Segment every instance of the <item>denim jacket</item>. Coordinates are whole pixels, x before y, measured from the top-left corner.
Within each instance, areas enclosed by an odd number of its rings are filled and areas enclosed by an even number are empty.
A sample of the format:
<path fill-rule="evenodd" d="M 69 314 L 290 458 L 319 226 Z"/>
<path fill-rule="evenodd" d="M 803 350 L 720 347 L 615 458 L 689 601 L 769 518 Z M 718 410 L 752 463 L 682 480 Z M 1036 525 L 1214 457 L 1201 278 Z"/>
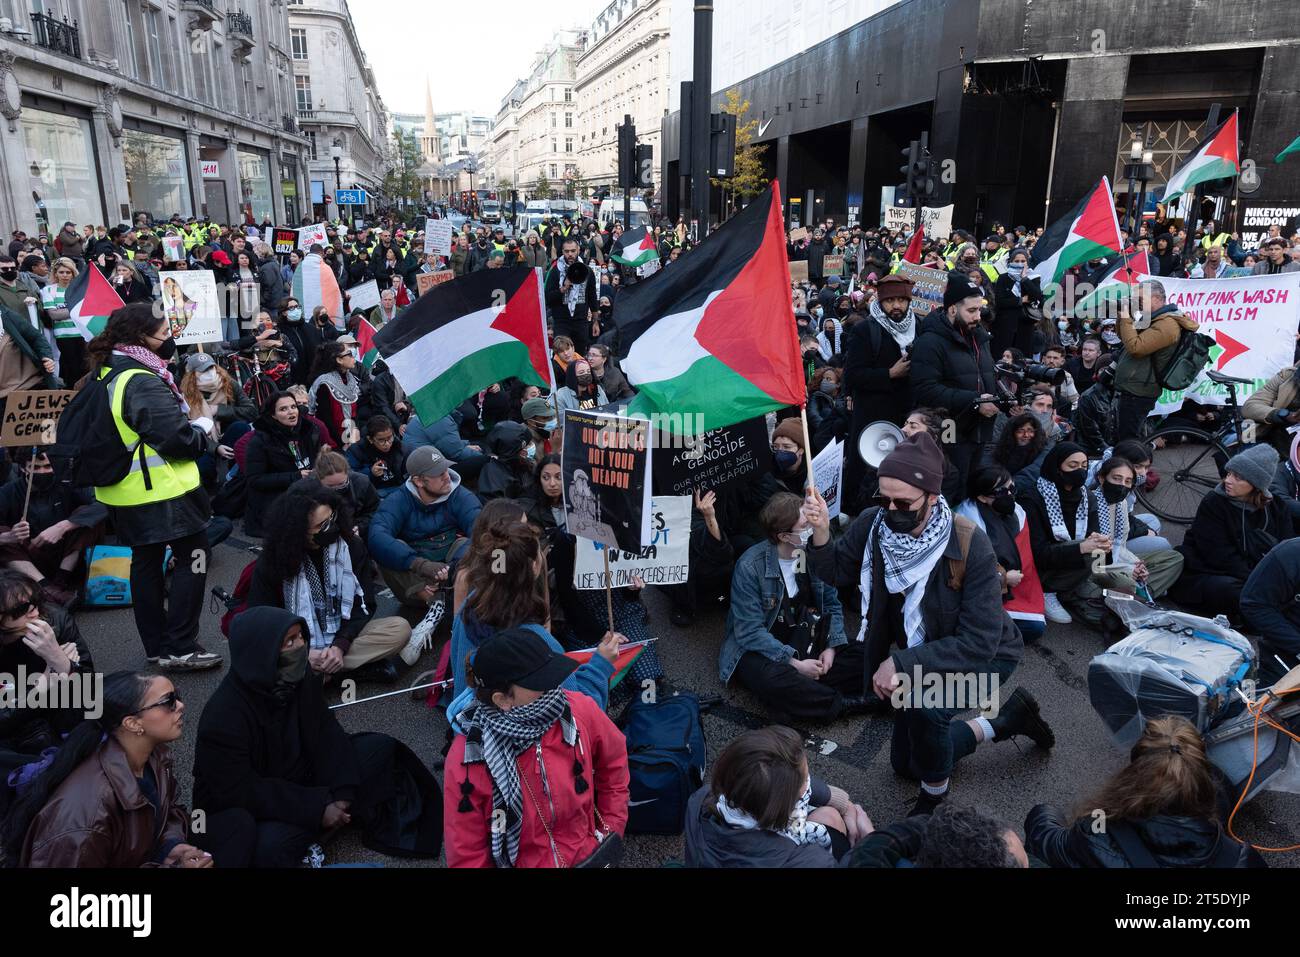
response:
<path fill-rule="evenodd" d="M 743 654 L 754 651 L 774 661 L 785 661 L 795 656 L 795 649 L 778 641 L 771 632 L 786 593 L 785 582 L 778 560 L 777 545 L 761 541 L 747 550 L 738 561 L 732 578 L 731 605 L 727 620 L 725 637 L 720 656 L 720 678 L 724 685 L 728 682 Z M 816 604 L 823 616 L 830 615 L 829 646 L 836 647 L 846 644 L 842 607 L 835 590 L 809 571 Z"/>

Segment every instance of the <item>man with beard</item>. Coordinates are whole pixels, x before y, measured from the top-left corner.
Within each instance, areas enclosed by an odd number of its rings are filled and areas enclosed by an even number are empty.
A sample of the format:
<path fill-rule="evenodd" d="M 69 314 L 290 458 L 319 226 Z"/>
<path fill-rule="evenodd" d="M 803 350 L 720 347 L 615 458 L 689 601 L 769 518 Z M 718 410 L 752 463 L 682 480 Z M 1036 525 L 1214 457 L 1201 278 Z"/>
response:
<path fill-rule="evenodd" d="M 868 316 L 852 327 L 845 345 L 845 387 L 851 396 L 853 416 L 848 445 L 848 457 L 845 464 L 844 487 L 854 493 L 861 486 L 865 465 L 858 452 L 857 440 L 863 429 L 873 421 L 886 420 L 901 426 L 913 406 L 908 352 L 915 336 L 917 323 L 911 308 L 912 282 L 899 275 L 888 275 L 877 284 L 877 298 L 870 303 Z"/>
<path fill-rule="evenodd" d="M 562 255 L 546 276 L 545 285 L 545 299 L 556 335 L 570 337 L 579 356 L 585 355 L 590 341 L 590 305 L 598 301 L 595 271 L 587 267 L 585 280 L 578 283 L 571 282 L 567 277 L 568 271 L 579 259 L 579 241 L 571 235 L 562 242 Z"/>

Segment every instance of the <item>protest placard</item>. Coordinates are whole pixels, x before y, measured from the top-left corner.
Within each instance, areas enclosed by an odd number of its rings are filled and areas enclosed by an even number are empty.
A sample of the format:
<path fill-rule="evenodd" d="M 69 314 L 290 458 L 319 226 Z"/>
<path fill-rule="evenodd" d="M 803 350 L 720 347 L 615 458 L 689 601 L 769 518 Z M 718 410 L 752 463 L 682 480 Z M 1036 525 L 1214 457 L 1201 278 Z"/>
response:
<path fill-rule="evenodd" d="M 425 235 L 425 250 L 445 256 L 450 256 L 453 232 L 452 225 L 449 220 L 430 220 L 427 224 Z"/>
<path fill-rule="evenodd" d="M 908 232 L 914 228 L 916 213 L 915 208 L 892 206 L 885 210 L 884 224 L 887 229 L 897 232 L 899 231 Z"/>
<path fill-rule="evenodd" d="M 689 495 L 694 491 L 719 491 L 750 476 L 771 472 L 772 458 L 765 416 L 759 416 L 733 425 L 705 432 L 699 436 L 669 434 L 662 431 L 656 432 L 656 452 L 653 465 L 654 488 L 659 495 Z"/>
<path fill-rule="evenodd" d="M 185 257 L 184 238 L 178 235 L 166 235 L 162 237 L 162 245 L 164 256 L 164 261 L 169 262 L 181 262 Z"/>
<path fill-rule="evenodd" d="M 808 265 L 807 260 L 789 261 L 789 269 L 792 282 L 799 283 L 807 283 L 809 279 Z"/>
<path fill-rule="evenodd" d="M 844 459 L 844 444 L 842 440 L 837 439 L 824 448 L 813 460 L 813 470 L 817 487 L 827 505 L 829 517 L 833 519 L 841 513 L 843 483 L 842 479 Z"/>
<path fill-rule="evenodd" d="M 19 390 L 8 393 L 3 420 L 0 424 L 0 447 L 50 445 L 56 442 L 58 421 L 67 405 L 76 394 L 75 390 Z"/>
<path fill-rule="evenodd" d="M 565 410 L 563 422 L 562 475 L 567 529 L 569 533 L 630 552 L 639 552 L 652 537 L 650 527 L 650 449 L 648 421 L 589 411 Z"/>
<path fill-rule="evenodd" d="M 376 279 L 372 279 L 346 290 L 349 311 L 360 308 L 367 312 L 380 304 L 380 293 Z"/>
<path fill-rule="evenodd" d="M 165 272 L 162 276 L 160 285 L 162 314 L 168 319 L 177 346 L 222 341 L 222 310 L 217 294 L 215 274 L 205 270 Z"/>
<path fill-rule="evenodd" d="M 630 586 L 636 576 L 649 585 L 670 585 L 686 583 L 689 567 L 689 547 L 692 517 L 692 502 L 689 496 L 653 497 L 650 504 L 651 536 L 647 545 L 636 553 L 609 548 L 609 586 L 616 588 Z M 576 542 L 573 584 L 577 590 L 604 589 L 607 583 L 604 562 L 605 545 L 579 537 Z"/>
<path fill-rule="evenodd" d="M 912 309 L 918 317 L 926 316 L 933 308 L 941 308 L 948 278 L 948 272 L 940 270 L 906 262 L 901 262 L 896 273 L 913 282 Z"/>
<path fill-rule="evenodd" d="M 286 255 L 298 248 L 299 230 L 290 228 L 275 228 L 272 235 L 273 250 L 276 255 Z"/>
<path fill-rule="evenodd" d="M 799 227 L 790 231 L 790 242 L 798 242 L 802 240 L 807 240 L 809 235 L 807 228 L 803 227 Z"/>
<path fill-rule="evenodd" d="M 316 242 L 327 246 L 326 223 L 318 223 L 309 226 L 301 227 L 298 231 L 297 249 L 307 250 Z"/>
<path fill-rule="evenodd" d="M 823 257 L 823 275 L 828 277 L 834 275 L 841 275 L 844 263 L 844 255 L 827 255 Z"/>
<path fill-rule="evenodd" d="M 451 270 L 442 270 L 433 272 L 418 274 L 416 278 L 417 286 L 417 296 L 422 296 L 430 289 L 455 278 L 455 273 Z"/>

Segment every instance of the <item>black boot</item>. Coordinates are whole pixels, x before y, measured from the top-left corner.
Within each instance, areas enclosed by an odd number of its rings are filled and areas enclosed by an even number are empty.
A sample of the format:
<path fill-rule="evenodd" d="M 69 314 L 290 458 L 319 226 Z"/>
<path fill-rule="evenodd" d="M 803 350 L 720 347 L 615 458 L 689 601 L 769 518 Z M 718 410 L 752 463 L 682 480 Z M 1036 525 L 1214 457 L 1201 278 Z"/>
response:
<path fill-rule="evenodd" d="M 941 794 L 933 795 L 922 788 L 915 803 L 906 816 L 908 817 L 932 814 L 944 801 L 948 792 L 946 791 Z"/>
<path fill-rule="evenodd" d="M 1018 687 L 1002 707 L 998 717 L 989 721 L 995 732 L 993 740 L 999 742 L 1018 734 L 1028 737 L 1037 745 L 1045 749 L 1050 749 L 1055 743 L 1054 733 L 1045 721 L 1041 718 L 1039 705 L 1032 695 L 1023 687 Z"/>
<path fill-rule="evenodd" d="M 846 695 L 842 697 L 842 707 L 838 717 L 846 717 L 858 715 L 871 715 L 888 713 L 891 707 L 890 701 L 882 699 L 873 693 L 864 695 Z"/>
<path fill-rule="evenodd" d="M 397 682 L 399 675 L 399 669 L 396 661 L 391 657 L 370 662 L 354 670 L 351 675 L 358 681 L 368 681 L 390 685 Z"/>

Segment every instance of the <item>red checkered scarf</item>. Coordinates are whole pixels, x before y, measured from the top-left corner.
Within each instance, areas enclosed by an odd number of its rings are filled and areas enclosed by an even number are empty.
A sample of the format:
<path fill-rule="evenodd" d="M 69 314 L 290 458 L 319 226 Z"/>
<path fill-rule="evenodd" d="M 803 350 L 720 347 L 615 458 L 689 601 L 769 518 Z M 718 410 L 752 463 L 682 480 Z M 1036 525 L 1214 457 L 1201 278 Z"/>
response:
<path fill-rule="evenodd" d="M 162 379 L 168 385 L 180 404 L 182 412 L 188 415 L 189 407 L 178 387 L 165 361 L 154 352 L 140 345 L 126 345 L 118 343 L 113 349 L 114 353 L 130 357 L 148 368 Z"/>

